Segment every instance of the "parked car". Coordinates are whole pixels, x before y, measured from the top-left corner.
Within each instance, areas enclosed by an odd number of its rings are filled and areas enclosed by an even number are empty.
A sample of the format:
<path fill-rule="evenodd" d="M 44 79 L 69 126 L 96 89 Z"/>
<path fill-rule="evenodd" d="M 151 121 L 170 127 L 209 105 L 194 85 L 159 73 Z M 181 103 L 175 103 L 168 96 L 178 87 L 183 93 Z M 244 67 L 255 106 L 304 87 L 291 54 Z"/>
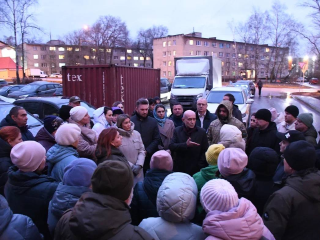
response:
<path fill-rule="evenodd" d="M 160 98 L 162 102 L 168 102 L 170 98 L 171 92 L 171 87 L 172 85 L 167 78 L 161 78 L 160 81 Z"/>
<path fill-rule="evenodd" d="M 59 115 L 59 109 L 60 109 L 62 105 L 68 105 L 69 103 L 69 99 L 64 99 L 56 97 L 48 97 L 46 98 L 37 97 L 33 98 L 29 98 L 18 100 L 15 101 L 14 104 L 20 106 L 24 107 L 26 110 L 32 114 L 37 114 L 38 118 L 42 120 L 48 115 Z M 84 101 L 81 101 L 81 106 L 85 107 L 88 111 L 89 116 L 93 119 L 93 113 L 95 109 L 93 106 L 88 103 Z"/>
<path fill-rule="evenodd" d="M 318 78 L 312 78 L 309 80 L 309 84 L 318 84 L 319 81 Z"/>
<path fill-rule="evenodd" d="M 248 98 L 243 89 L 239 87 L 214 87 L 216 88 L 212 88 L 207 97 L 208 105 L 208 110 L 213 113 L 215 113 L 217 108 L 222 100 L 225 94 L 229 93 L 233 95 L 235 98 L 235 102 L 234 104 L 238 105 L 238 107 L 242 114 L 242 120 L 245 125 L 248 126 L 250 118 L 251 112 L 251 104 L 255 101 L 252 99 Z"/>
<path fill-rule="evenodd" d="M 0 95 L 5 97 L 9 96 L 7 95 L 9 94 L 20 89 L 26 85 L 7 85 L 9 86 L 5 86 L 1 88 L 0 89 Z"/>
<path fill-rule="evenodd" d="M 27 122 L 28 128 L 35 137 L 37 133 L 43 126 L 43 123 L 39 120 L 33 116 L 28 112 L 27 113 L 28 120 Z M 7 116 L 12 108 L 12 107 L 16 106 L 14 104 L 2 101 L 0 101 L 0 122 Z"/>
<path fill-rule="evenodd" d="M 17 91 L 8 94 L 8 97 L 18 99 L 35 96 L 44 97 L 53 96 L 53 93 L 57 90 L 55 89 L 61 87 L 61 85 L 57 83 L 53 83 L 44 81 L 37 81 L 26 85 L 24 87 Z"/>
<path fill-rule="evenodd" d="M 305 79 L 302 77 L 298 77 L 296 81 L 297 82 L 306 82 L 306 77 Z"/>
<path fill-rule="evenodd" d="M 254 94 L 255 96 L 255 85 L 252 81 L 248 80 L 238 80 L 235 84 L 243 86 L 247 86 L 247 87 L 253 96 Z"/>
<path fill-rule="evenodd" d="M 63 96 L 63 88 L 61 87 L 57 88 L 56 89 L 56 90 L 53 95 L 54 96 Z"/>
<path fill-rule="evenodd" d="M 7 81 L 3 79 L 0 79 L 0 88 L 1 88 L 8 85 Z"/>
<path fill-rule="evenodd" d="M 62 74 L 58 73 L 53 73 L 48 77 L 53 78 L 62 78 Z"/>

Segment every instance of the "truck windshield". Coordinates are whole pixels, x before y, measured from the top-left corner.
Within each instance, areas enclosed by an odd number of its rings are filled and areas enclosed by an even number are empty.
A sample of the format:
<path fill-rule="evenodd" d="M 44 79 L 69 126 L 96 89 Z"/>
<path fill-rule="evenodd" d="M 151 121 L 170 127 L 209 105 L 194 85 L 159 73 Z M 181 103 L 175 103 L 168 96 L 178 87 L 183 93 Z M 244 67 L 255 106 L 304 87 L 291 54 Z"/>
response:
<path fill-rule="evenodd" d="M 244 100 L 243 97 L 242 92 L 237 92 L 217 91 L 211 91 L 208 97 L 207 98 L 208 103 L 220 103 L 222 100 L 225 94 L 230 93 L 235 97 L 235 103 L 233 104 L 244 104 Z"/>
<path fill-rule="evenodd" d="M 173 88 L 204 88 L 205 86 L 206 78 L 204 77 L 176 77 L 174 81 Z"/>

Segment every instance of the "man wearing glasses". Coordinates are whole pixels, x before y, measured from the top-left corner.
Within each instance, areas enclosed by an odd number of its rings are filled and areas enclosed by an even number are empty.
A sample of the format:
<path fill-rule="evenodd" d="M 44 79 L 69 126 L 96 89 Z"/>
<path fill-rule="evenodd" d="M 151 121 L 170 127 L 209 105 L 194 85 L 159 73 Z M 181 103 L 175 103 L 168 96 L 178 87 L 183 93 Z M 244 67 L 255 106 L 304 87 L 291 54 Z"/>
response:
<path fill-rule="evenodd" d="M 207 100 L 204 98 L 199 98 L 197 101 L 196 121 L 196 126 L 200 127 L 206 130 L 206 132 L 210 124 L 213 120 L 217 119 L 217 117 L 215 114 L 211 113 L 207 110 Z"/>

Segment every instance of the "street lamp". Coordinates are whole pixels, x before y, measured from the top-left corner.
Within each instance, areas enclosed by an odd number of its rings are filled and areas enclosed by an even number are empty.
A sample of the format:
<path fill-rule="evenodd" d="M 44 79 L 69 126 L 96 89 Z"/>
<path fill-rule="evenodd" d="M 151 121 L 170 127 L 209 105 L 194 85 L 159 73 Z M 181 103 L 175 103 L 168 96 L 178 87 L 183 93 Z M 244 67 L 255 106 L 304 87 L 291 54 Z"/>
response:
<path fill-rule="evenodd" d="M 314 73 L 315 65 L 316 56 L 313 56 L 312 58 L 313 62 L 312 69 L 312 77 L 314 77 Z"/>

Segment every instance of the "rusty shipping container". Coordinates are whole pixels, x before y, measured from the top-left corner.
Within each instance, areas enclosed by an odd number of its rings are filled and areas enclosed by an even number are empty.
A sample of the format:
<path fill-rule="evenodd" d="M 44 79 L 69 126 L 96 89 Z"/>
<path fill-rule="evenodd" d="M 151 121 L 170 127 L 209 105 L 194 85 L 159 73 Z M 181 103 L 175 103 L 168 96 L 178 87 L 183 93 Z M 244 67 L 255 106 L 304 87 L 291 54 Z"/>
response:
<path fill-rule="evenodd" d="M 142 97 L 148 98 L 152 98 L 156 96 L 160 96 L 160 69 L 152 69 L 121 66 L 109 65 L 84 65 L 80 66 L 66 66 L 62 67 L 63 96 L 71 97 L 75 95 L 88 102 L 97 108 L 103 106 L 111 106 L 116 101 L 122 101 L 125 108 L 125 112 L 130 114 L 134 111 L 136 100 Z"/>

